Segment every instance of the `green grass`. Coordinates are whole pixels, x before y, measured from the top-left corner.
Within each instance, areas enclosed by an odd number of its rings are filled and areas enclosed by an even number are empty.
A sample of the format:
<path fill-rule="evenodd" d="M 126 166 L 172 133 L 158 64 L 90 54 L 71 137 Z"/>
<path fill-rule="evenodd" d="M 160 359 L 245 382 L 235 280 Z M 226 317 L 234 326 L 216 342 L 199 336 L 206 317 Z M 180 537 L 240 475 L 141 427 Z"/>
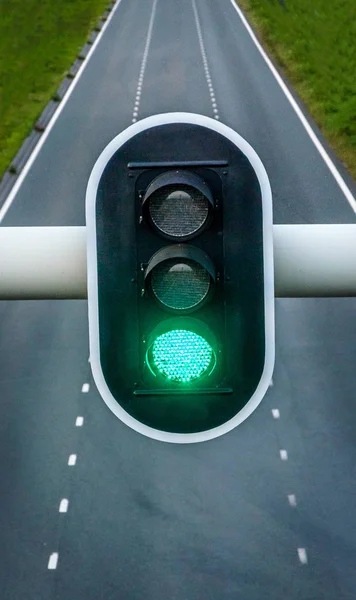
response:
<path fill-rule="evenodd" d="M 282 68 L 334 149 L 356 179 L 356 0 L 284 0 L 285 9 L 282 0 L 237 0 L 238 4 L 244 10 L 258 35 L 271 54 Z"/>
<path fill-rule="evenodd" d="M 47 103 L 51 98 L 82 47 L 85 43 L 90 32 L 95 26 L 109 4 L 108 0 L 0 0 L 0 177 L 1 177 Z"/>

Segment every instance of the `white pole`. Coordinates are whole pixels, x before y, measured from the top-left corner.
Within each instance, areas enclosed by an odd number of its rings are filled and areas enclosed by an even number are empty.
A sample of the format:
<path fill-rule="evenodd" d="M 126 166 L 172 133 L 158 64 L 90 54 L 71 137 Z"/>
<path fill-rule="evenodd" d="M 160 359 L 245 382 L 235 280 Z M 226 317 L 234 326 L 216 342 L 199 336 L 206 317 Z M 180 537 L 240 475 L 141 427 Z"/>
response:
<path fill-rule="evenodd" d="M 86 299 L 86 236 L 85 227 L 0 227 L 0 299 Z M 274 225 L 275 293 L 279 297 L 356 296 L 356 225 Z"/>
<path fill-rule="evenodd" d="M 86 236 L 85 227 L 0 227 L 0 299 L 78 299 L 87 297 L 86 284 Z"/>
<path fill-rule="evenodd" d="M 274 249 L 275 283 L 276 296 L 283 297 L 309 297 L 356 296 L 356 225 L 274 225 Z"/>

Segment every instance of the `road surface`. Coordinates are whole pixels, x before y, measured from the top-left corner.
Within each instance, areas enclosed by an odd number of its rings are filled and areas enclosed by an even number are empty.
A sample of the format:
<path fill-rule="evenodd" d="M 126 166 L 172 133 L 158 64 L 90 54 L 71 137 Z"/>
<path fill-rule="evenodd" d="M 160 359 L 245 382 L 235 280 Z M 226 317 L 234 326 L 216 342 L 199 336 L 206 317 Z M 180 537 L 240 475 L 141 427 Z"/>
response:
<path fill-rule="evenodd" d="M 0 431 L 1 459 L 0 529 L 1 541 L 0 580 L 3 600 L 111 600 L 262 600 L 354 600 L 356 584 L 356 509 L 355 505 L 356 421 L 355 395 L 356 383 L 356 301 L 352 299 L 290 300 L 276 300 L 276 363 L 273 384 L 262 404 L 249 419 L 228 435 L 204 444 L 184 446 L 167 445 L 140 436 L 117 420 L 98 396 L 90 374 L 86 303 L 82 301 L 1 302 L 0 308 Z M 134 120 L 159 112 L 189 111 L 217 117 L 245 137 L 260 155 L 269 175 L 273 191 L 275 223 L 355 223 L 355 215 L 249 35 L 230 0 L 146 0 L 121 0 L 88 64 L 37 157 L 4 220 L 2 225 L 84 225 L 85 187 L 94 162 L 107 143 Z M 58 512 L 62 498 L 69 501 L 67 512 Z M 336 161 L 354 194 L 356 187 Z"/>

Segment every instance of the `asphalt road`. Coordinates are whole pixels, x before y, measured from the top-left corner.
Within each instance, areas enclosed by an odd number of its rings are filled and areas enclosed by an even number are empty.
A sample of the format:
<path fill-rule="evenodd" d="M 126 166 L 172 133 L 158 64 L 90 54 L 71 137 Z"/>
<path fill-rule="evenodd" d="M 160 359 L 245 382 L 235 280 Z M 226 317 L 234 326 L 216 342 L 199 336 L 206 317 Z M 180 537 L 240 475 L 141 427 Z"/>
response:
<path fill-rule="evenodd" d="M 0 304 L 0 484 L 0 597 L 6 600 L 100 600 L 229 600 L 243 598 L 247 600 L 354 600 L 356 580 L 356 510 L 355 506 L 356 416 L 355 404 L 356 301 L 352 299 L 278 300 L 276 301 L 276 365 L 273 384 L 259 409 L 235 431 L 211 442 L 189 446 L 174 446 L 143 438 L 123 425 L 113 416 L 95 390 L 89 371 L 86 303 L 81 301 L 12 302 Z M 192 0 L 158 0 L 152 21 L 152 1 L 122 0 L 69 100 L 48 137 L 5 218 L 3 225 L 83 225 L 86 183 L 95 160 L 106 144 L 132 121 L 139 74 L 145 48 L 149 47 L 137 118 L 175 110 L 215 115 L 204 66 Z M 273 187 L 275 223 L 355 223 L 355 216 L 228 0 L 196 0 L 196 7 L 219 120 L 233 127 L 253 145 L 266 166 Z M 59 554 L 56 570 L 47 569 L 51 553 Z M 68 513 L 59 513 L 60 499 L 69 499 Z M 78 455 L 75 466 L 67 466 L 70 454 Z M 150 45 L 146 43 L 150 18 L 152 23 Z M 84 419 L 82 427 L 74 426 L 79 415 Z M 90 385 L 88 393 L 81 392 L 84 382 Z M 279 418 L 273 418 L 272 409 L 279 409 Z M 347 179 L 355 194 L 356 186 Z"/>

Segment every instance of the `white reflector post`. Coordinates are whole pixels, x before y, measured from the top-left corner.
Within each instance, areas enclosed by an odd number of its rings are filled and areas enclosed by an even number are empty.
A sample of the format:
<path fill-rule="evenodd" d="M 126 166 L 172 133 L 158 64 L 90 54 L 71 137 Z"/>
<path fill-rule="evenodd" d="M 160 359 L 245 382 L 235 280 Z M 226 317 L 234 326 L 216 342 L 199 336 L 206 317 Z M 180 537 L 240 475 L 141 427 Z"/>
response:
<path fill-rule="evenodd" d="M 0 227 L 0 299 L 83 299 L 87 297 L 86 282 L 86 227 Z M 274 225 L 275 296 L 280 297 L 337 297 L 356 296 L 356 225 Z"/>

